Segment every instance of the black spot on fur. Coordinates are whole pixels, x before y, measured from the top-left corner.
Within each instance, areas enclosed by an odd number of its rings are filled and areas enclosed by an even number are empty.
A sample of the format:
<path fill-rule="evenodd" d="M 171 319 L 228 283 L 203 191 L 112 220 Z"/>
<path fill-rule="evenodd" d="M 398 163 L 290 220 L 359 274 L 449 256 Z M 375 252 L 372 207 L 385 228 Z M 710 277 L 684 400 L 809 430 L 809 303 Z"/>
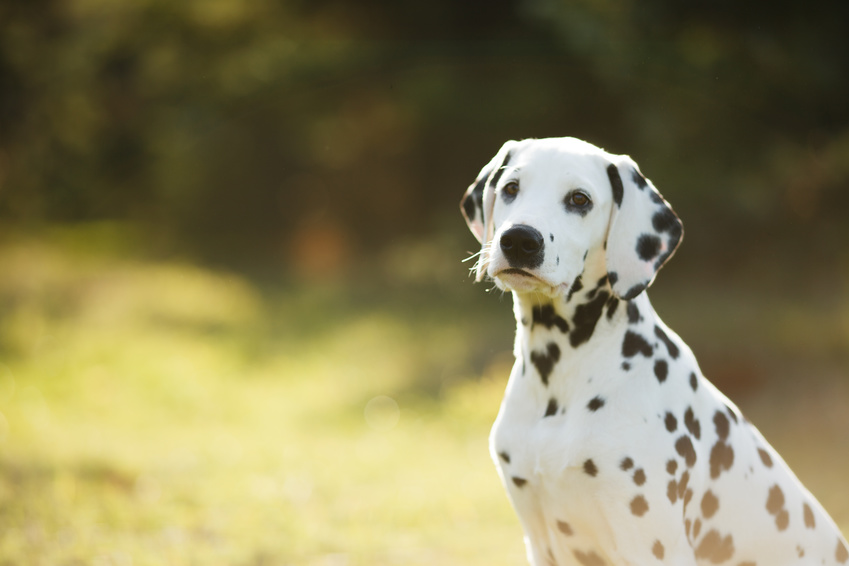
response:
<path fill-rule="evenodd" d="M 633 479 L 634 483 L 638 486 L 642 486 L 646 481 L 646 475 L 643 469 L 641 468 L 634 471 Z"/>
<path fill-rule="evenodd" d="M 662 245 L 660 238 L 655 235 L 647 234 L 643 234 L 638 238 L 636 250 L 640 258 L 644 261 L 649 261 L 658 256 Z"/>
<path fill-rule="evenodd" d="M 532 363 L 536 368 L 544 384 L 547 386 L 549 377 L 555 365 L 560 360 L 561 352 L 559 347 L 556 343 L 552 342 L 547 345 L 547 352 L 532 351 L 530 357 Z"/>
<path fill-rule="evenodd" d="M 696 453 L 690 437 L 687 435 L 683 435 L 675 442 L 675 447 L 678 454 L 684 458 L 687 467 L 692 467 L 696 461 Z"/>
<path fill-rule="evenodd" d="M 698 441 L 700 438 L 700 431 L 701 433 L 700 422 L 694 416 L 693 412 L 692 407 L 688 407 L 687 411 L 685 413 L 684 422 L 687 429 Z"/>
<path fill-rule="evenodd" d="M 701 506 L 702 516 L 706 519 L 710 519 L 715 514 L 719 507 L 719 499 L 709 490 L 705 492 L 705 493 L 701 501 Z"/>
<path fill-rule="evenodd" d="M 675 475 L 677 468 L 678 464 L 676 460 L 672 459 L 668 460 L 666 468 L 667 472 L 671 475 Z"/>
<path fill-rule="evenodd" d="M 618 169 L 615 164 L 610 164 L 607 168 L 607 173 L 611 184 L 613 197 L 614 201 L 618 207 L 621 207 L 624 193 L 624 187 Z"/>
<path fill-rule="evenodd" d="M 596 477 L 598 470 L 592 459 L 587 459 L 583 465 L 583 469 L 585 473 L 592 477 Z"/>
<path fill-rule="evenodd" d="M 616 311 L 620 301 L 615 296 L 611 296 L 608 301 L 607 306 L 607 312 L 606 317 L 607 315 L 608 320 L 611 320 Z"/>
<path fill-rule="evenodd" d="M 773 464 L 771 457 L 767 451 L 762 448 L 758 448 L 759 455 L 762 462 L 767 468 L 772 468 Z"/>
<path fill-rule="evenodd" d="M 653 349 L 643 336 L 629 330 L 626 333 L 623 341 L 622 350 L 622 355 L 627 358 L 634 357 L 637 353 L 641 353 L 644 357 L 652 357 Z"/>
<path fill-rule="evenodd" d="M 678 496 L 677 491 L 677 482 L 673 479 L 668 483 L 667 490 L 667 496 L 670 501 L 670 503 L 675 504 L 677 500 Z"/>
<path fill-rule="evenodd" d="M 585 553 L 579 550 L 573 550 L 573 554 L 578 562 L 583 566 L 606 566 L 605 561 L 598 555 L 592 551 Z"/>
<path fill-rule="evenodd" d="M 564 318 L 557 314 L 552 304 L 545 304 L 532 307 L 532 319 L 533 323 L 531 328 L 538 324 L 542 325 L 549 329 L 556 327 L 562 332 L 565 333 L 569 331 L 569 326 L 567 322 Z"/>
<path fill-rule="evenodd" d="M 549 401 L 546 409 L 544 417 L 548 417 L 556 415 L 558 408 L 558 404 L 556 399 L 553 396 Z"/>
<path fill-rule="evenodd" d="M 567 522 L 558 520 L 556 523 L 558 530 L 563 534 L 570 537 L 574 533 L 571 527 Z"/>
<path fill-rule="evenodd" d="M 573 282 L 569 290 L 567 297 L 567 302 L 571 301 L 572 297 L 573 297 L 574 293 L 579 292 L 583 287 L 582 276 L 578 275 Z"/>
<path fill-rule="evenodd" d="M 702 522 L 700 518 L 696 518 L 693 525 L 693 539 L 696 540 L 699 536 L 701 530 L 702 524 Z"/>
<path fill-rule="evenodd" d="M 682 474 L 680 479 L 678 483 L 678 497 L 683 499 L 687 497 L 685 504 L 689 502 L 689 498 L 691 495 L 692 491 L 688 489 L 689 475 L 689 471 L 685 470 Z"/>
<path fill-rule="evenodd" d="M 663 544 L 658 540 L 656 540 L 653 545 L 652 550 L 653 555 L 659 560 L 663 560 L 665 554 L 665 550 Z"/>
<path fill-rule="evenodd" d="M 665 381 L 668 375 L 668 363 L 664 360 L 656 360 L 654 367 L 654 372 L 658 381 L 662 383 Z"/>
<path fill-rule="evenodd" d="M 623 471 L 627 471 L 632 468 L 634 464 L 633 460 L 629 457 L 625 457 L 620 463 L 620 467 Z"/>
<path fill-rule="evenodd" d="M 554 234 L 552 233 L 550 233 L 550 241 L 553 242 L 554 240 Z"/>
<path fill-rule="evenodd" d="M 696 374 L 693 372 L 691 372 L 690 377 L 690 386 L 693 391 L 697 391 L 698 385 L 698 380 Z"/>
<path fill-rule="evenodd" d="M 730 534 L 723 537 L 715 530 L 711 530 L 705 536 L 695 551 L 696 558 L 709 560 L 717 565 L 728 560 L 733 556 L 734 552 L 733 538 Z"/>
<path fill-rule="evenodd" d="M 626 312 L 627 312 L 629 323 L 636 324 L 643 320 L 641 315 L 637 306 L 634 302 L 630 301 L 627 304 Z"/>
<path fill-rule="evenodd" d="M 516 486 L 520 488 L 524 486 L 527 482 L 527 480 L 523 478 L 515 476 L 514 475 L 511 479 Z"/>
<path fill-rule="evenodd" d="M 645 290 L 647 286 L 647 282 L 645 283 L 637 284 L 630 288 L 628 291 L 621 295 L 621 298 L 627 300 L 632 300 Z"/>
<path fill-rule="evenodd" d="M 803 509 L 804 523 L 807 528 L 814 529 L 816 525 L 815 524 L 815 518 L 812 510 L 809 504 L 807 502 L 803 504 Z"/>
<path fill-rule="evenodd" d="M 724 441 L 728 438 L 729 433 L 730 429 L 730 425 L 728 419 L 723 412 L 717 411 L 714 416 L 714 422 L 716 429 L 717 434 L 720 439 Z"/>
<path fill-rule="evenodd" d="M 643 516 L 649 509 L 648 503 L 642 495 L 638 495 L 632 499 L 630 503 L 630 507 L 632 514 L 639 517 Z"/>
<path fill-rule="evenodd" d="M 511 461 L 508 453 L 504 451 L 502 451 L 498 453 L 498 454 L 501 460 L 505 462 L 506 464 L 510 464 Z"/>
<path fill-rule="evenodd" d="M 669 354 L 672 359 L 677 359 L 680 353 L 679 349 L 672 341 L 664 331 L 659 326 L 655 326 L 655 334 L 665 345 Z"/>
<path fill-rule="evenodd" d="M 573 323 L 574 327 L 569 336 L 571 346 L 575 348 L 588 341 L 591 337 L 598 321 L 602 314 L 603 308 L 609 297 L 608 292 L 600 292 L 596 297 L 589 302 L 576 306 L 573 318 Z"/>
<path fill-rule="evenodd" d="M 670 432 L 674 432 L 677 428 L 677 420 L 675 416 L 671 412 L 667 412 L 665 416 L 665 423 L 666 429 Z"/>
<path fill-rule="evenodd" d="M 712 479 L 717 479 L 723 470 L 727 471 L 732 467 L 734 459 L 734 452 L 732 447 L 720 439 L 711 449 L 710 460 L 710 474 Z"/>
<path fill-rule="evenodd" d="M 601 396 L 597 396 L 591 399 L 587 405 L 587 407 L 590 411 L 594 412 L 604 406 L 605 402 L 604 398 L 600 397 Z"/>
<path fill-rule="evenodd" d="M 835 558 L 839 563 L 844 564 L 849 560 L 849 552 L 844 544 L 842 540 L 838 539 L 837 548 L 836 547 Z"/>
<path fill-rule="evenodd" d="M 618 274 L 615 272 L 608 272 L 608 280 L 611 286 L 615 284 L 618 280 Z"/>
<path fill-rule="evenodd" d="M 766 509 L 771 515 L 775 515 L 775 519 L 776 525 L 779 531 L 783 531 L 788 527 L 789 521 L 789 514 L 785 508 L 785 498 L 783 492 L 777 484 L 770 488 L 766 504 Z"/>

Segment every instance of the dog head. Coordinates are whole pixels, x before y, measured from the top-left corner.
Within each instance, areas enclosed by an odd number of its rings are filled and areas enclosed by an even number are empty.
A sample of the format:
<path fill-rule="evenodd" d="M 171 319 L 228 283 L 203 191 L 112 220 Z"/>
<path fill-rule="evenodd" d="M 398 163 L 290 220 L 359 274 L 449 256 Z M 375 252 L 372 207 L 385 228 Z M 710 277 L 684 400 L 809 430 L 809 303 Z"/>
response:
<path fill-rule="evenodd" d="M 478 282 L 488 276 L 503 290 L 541 293 L 553 297 L 568 292 L 574 281 L 586 271 L 588 265 L 602 265 L 614 293 L 624 299 L 634 298 L 651 284 L 657 272 L 675 251 L 683 235 L 682 223 L 669 205 L 629 157 L 610 154 L 591 144 L 572 138 L 508 141 L 482 170 L 461 201 L 461 209 L 471 230 L 482 245 L 476 268 Z"/>

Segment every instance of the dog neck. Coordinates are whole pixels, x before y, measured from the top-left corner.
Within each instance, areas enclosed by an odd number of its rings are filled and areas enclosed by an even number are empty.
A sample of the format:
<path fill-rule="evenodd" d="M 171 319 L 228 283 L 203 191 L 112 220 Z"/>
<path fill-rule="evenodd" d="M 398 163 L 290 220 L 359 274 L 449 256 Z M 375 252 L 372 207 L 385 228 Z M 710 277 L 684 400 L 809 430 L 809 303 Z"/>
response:
<path fill-rule="evenodd" d="M 586 282 L 584 276 L 577 278 L 568 293 L 553 298 L 531 293 L 513 293 L 517 331 L 514 352 L 517 359 L 535 367 L 546 386 L 553 375 L 568 372 L 568 368 L 586 356 L 593 356 L 599 351 L 610 351 L 610 347 L 618 349 L 625 329 L 630 324 L 654 321 L 655 315 L 645 291 L 631 300 L 623 300 L 614 295 L 606 274 Z"/>

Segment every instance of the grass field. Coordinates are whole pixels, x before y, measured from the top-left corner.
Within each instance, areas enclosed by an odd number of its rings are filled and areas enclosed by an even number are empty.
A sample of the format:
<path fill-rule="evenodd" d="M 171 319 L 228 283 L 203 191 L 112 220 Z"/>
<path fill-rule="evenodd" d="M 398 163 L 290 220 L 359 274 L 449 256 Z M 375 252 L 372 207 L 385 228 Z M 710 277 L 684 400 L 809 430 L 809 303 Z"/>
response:
<path fill-rule="evenodd" d="M 106 235 L 9 240 L 0 250 L 0 565 L 257 565 L 524 564 L 521 533 L 488 456 L 485 442 L 509 373 L 512 327 L 509 299 L 488 296 L 461 275 L 423 288 L 412 285 L 421 266 L 409 265 L 410 276 L 357 290 L 346 283 L 297 284 L 289 288 L 261 289 L 242 278 L 185 263 L 133 259 L 120 245 L 99 247 L 91 243 L 111 239 Z M 849 296 L 817 304 L 715 296 L 696 304 L 672 289 L 660 311 L 685 339 L 718 344 L 702 361 L 788 460 L 847 532 L 849 525 L 849 386 L 844 353 L 849 343 Z M 763 342 L 741 342 L 740 336 L 764 325 L 770 329 Z M 736 317 L 731 333 L 705 314 Z M 402 253 L 384 259 L 399 274 Z"/>

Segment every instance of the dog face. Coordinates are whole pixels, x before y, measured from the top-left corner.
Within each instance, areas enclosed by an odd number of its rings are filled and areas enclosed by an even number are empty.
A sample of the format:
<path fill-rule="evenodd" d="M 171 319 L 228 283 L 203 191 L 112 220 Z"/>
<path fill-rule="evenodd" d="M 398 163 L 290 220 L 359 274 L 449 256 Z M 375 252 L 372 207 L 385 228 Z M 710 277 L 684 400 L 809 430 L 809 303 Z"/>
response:
<path fill-rule="evenodd" d="M 666 202 L 628 157 L 609 154 L 590 144 L 571 137 L 506 143 L 480 174 L 464 195 L 461 208 L 472 231 L 482 244 L 477 266 L 477 280 L 489 277 L 503 290 L 539 293 L 553 297 L 567 292 L 577 277 L 583 274 L 589 264 L 603 263 L 614 292 L 623 299 L 633 298 L 650 285 L 657 271 L 674 252 L 683 234 L 681 222 Z"/>

